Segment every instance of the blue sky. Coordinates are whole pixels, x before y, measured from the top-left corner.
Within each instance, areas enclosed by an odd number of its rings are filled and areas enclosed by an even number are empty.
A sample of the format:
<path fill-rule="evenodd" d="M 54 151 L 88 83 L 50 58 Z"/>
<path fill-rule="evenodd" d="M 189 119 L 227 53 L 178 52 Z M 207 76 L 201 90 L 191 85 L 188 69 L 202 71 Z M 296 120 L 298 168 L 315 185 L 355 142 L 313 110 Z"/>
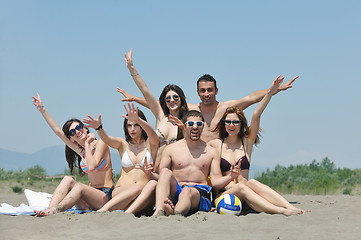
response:
<path fill-rule="evenodd" d="M 0 0 L 0 106 L 1 110 L 0 125 L 0 148 L 21 152 L 32 153 L 49 146 L 62 145 L 61 141 L 55 136 L 32 104 L 31 97 L 39 92 L 48 111 L 61 126 L 70 117 L 82 118 L 87 114 L 95 116 L 102 112 L 104 127 L 110 135 L 123 137 L 121 114 L 125 113 L 121 100 L 122 96 L 116 92 L 116 87 L 120 87 L 133 94 L 141 95 L 130 76 L 123 59 L 124 53 L 133 47 L 134 64 L 157 98 L 166 84 L 173 83 L 182 87 L 190 103 L 200 102 L 196 92 L 196 80 L 206 72 L 217 78 L 219 90 L 217 100 L 222 101 L 241 98 L 256 90 L 268 88 L 277 74 L 283 74 L 288 80 L 295 76 L 300 75 L 293 88 L 274 97 L 261 118 L 261 126 L 264 130 L 262 142 L 254 151 L 252 163 L 261 166 L 272 167 L 278 164 L 284 165 L 306 163 L 328 157 L 339 167 L 361 168 L 361 117 L 359 93 L 361 86 L 359 71 L 361 51 L 361 1 L 184 1 L 176 3 L 172 1 L 6 1 Z M 155 120 L 150 111 L 145 111 L 148 119 L 154 125 Z M 249 118 L 255 106 L 244 111 Z"/>

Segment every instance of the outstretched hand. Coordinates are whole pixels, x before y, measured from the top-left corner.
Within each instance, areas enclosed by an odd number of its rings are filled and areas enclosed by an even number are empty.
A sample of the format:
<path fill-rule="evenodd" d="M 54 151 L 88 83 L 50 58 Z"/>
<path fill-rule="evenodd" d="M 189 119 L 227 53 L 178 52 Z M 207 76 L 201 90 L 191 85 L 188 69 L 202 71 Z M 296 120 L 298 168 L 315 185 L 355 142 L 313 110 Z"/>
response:
<path fill-rule="evenodd" d="M 134 103 L 130 104 L 128 101 L 128 109 L 125 103 L 124 106 L 127 112 L 127 117 L 126 115 L 122 115 L 122 117 L 126 118 L 128 121 L 132 121 L 137 122 L 139 121 L 138 111 L 138 107 L 135 108 L 134 105 Z"/>
<path fill-rule="evenodd" d="M 297 76 L 295 77 L 289 81 L 281 85 L 279 88 L 280 91 L 283 91 L 293 87 L 292 83 L 293 85 L 293 82 L 300 76 Z"/>
<path fill-rule="evenodd" d="M 37 97 L 32 97 L 33 101 L 33 104 L 40 112 L 44 110 L 43 102 L 42 101 L 39 94 L 37 92 Z"/>
<path fill-rule="evenodd" d="M 121 101 L 125 101 L 130 102 L 134 101 L 135 97 L 132 95 L 128 93 L 122 89 L 121 88 L 117 88 L 117 92 L 121 93 L 124 97 L 125 98 L 121 99 Z"/>
<path fill-rule="evenodd" d="M 86 116 L 90 119 L 84 118 L 82 120 L 86 125 L 87 123 L 86 127 L 94 128 L 95 129 L 99 128 L 102 123 L 101 118 L 101 114 L 99 114 L 98 119 L 95 119 L 93 118 L 89 115 Z"/>
<path fill-rule="evenodd" d="M 280 85 L 281 85 L 285 77 L 283 75 L 283 78 L 280 74 L 272 83 L 271 87 L 270 88 L 270 93 L 273 94 L 274 94 L 280 89 Z"/>
<path fill-rule="evenodd" d="M 182 121 L 176 117 L 171 115 L 169 115 L 169 120 L 173 122 L 174 124 L 180 128 L 184 129 L 185 126 L 184 125 Z"/>
<path fill-rule="evenodd" d="M 132 66 L 133 66 L 132 57 L 132 47 L 129 52 L 125 54 L 125 58 L 124 59 L 128 68 Z"/>

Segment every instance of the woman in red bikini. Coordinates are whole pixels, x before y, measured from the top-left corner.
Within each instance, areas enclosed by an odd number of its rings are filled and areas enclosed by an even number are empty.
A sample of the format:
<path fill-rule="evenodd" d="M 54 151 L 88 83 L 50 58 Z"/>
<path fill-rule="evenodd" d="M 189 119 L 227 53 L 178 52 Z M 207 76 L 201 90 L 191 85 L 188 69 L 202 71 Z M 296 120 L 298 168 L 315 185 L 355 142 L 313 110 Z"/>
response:
<path fill-rule="evenodd" d="M 80 120 L 76 119 L 70 119 L 64 124 L 62 129 L 50 115 L 45 108 L 38 93 L 37 97 L 33 97 L 33 103 L 40 112 L 53 132 L 66 144 L 65 154 L 71 173 L 76 166 L 79 170 L 79 175 L 88 174 L 89 185 L 77 182 L 70 176 L 65 176 L 60 183 L 53 194 L 51 201 L 47 209 L 43 211 L 36 211 L 36 216 L 45 216 L 66 210 L 77 204 L 77 209 L 86 210 L 97 210 L 107 203 L 111 197 L 114 184 L 115 174 L 112 165 L 109 148 L 102 140 L 96 140 L 95 135 L 86 128 Z"/>
<path fill-rule="evenodd" d="M 220 139 L 214 139 L 208 143 L 219 151 L 220 158 L 212 163 L 212 172 L 216 173 L 213 177 L 212 185 L 217 192 L 215 203 L 220 196 L 226 194 L 231 194 L 236 195 L 244 204 L 244 202 L 253 209 L 258 212 L 264 212 L 274 214 L 294 215 L 302 213 L 303 211 L 293 206 L 285 199 L 272 189 L 254 179 L 248 180 L 250 163 L 253 145 L 259 143 L 259 135 L 260 117 L 272 97 L 277 91 L 284 78 L 279 75 L 273 82 L 271 88 L 258 105 L 257 108 L 253 114 L 250 126 L 248 126 L 247 121 L 241 109 L 237 107 L 229 107 L 217 125 L 216 129 L 219 133 Z"/>

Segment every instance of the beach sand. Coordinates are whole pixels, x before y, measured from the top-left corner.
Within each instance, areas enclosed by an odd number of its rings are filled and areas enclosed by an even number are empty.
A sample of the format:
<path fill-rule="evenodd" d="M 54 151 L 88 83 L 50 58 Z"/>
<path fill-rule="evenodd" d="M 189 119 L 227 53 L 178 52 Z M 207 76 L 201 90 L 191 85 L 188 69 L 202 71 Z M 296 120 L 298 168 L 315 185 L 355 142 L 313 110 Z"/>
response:
<path fill-rule="evenodd" d="M 61 213 L 46 217 L 0 215 L 0 239 L 8 240 L 15 239 L 82 239 L 191 239 L 298 239 L 361 239 L 361 196 L 335 195 L 284 195 L 287 200 L 295 203 L 296 207 L 306 210 L 311 210 L 311 212 L 300 215 L 288 217 L 281 215 L 272 215 L 263 213 L 240 216 L 219 215 L 215 213 L 208 213 L 200 212 L 188 217 L 175 216 L 145 217 L 138 218 L 132 215 L 119 212 L 105 213 L 99 213 L 93 212 L 80 215 L 73 213 Z M 17 207 L 21 203 L 27 204 L 25 195 L 1 191 L 0 196 L 0 203 L 7 203 Z"/>

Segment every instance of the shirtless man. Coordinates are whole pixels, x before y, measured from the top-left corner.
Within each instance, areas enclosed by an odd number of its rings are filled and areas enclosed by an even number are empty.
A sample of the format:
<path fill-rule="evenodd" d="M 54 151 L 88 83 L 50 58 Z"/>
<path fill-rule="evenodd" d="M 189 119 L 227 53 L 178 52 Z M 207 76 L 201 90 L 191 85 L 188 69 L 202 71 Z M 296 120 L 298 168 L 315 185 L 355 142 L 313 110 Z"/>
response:
<path fill-rule="evenodd" d="M 188 103 L 189 110 L 198 110 L 203 114 L 205 121 L 204 127 L 202 135 L 202 140 L 208 142 L 219 137 L 218 132 L 213 132 L 213 131 L 227 108 L 231 106 L 237 106 L 243 110 L 251 105 L 256 103 L 260 101 L 265 95 L 268 91 L 268 89 L 264 90 L 260 90 L 256 91 L 245 97 L 238 100 L 232 100 L 224 102 L 219 102 L 215 99 L 218 92 L 216 81 L 211 75 L 205 74 L 198 79 L 197 84 L 197 92 L 201 100 L 201 102 L 197 104 L 192 104 Z M 292 83 L 300 76 L 296 76 L 296 77 L 280 86 L 278 92 L 286 90 L 292 87 Z M 284 80 L 284 76 L 280 79 Z"/>
<path fill-rule="evenodd" d="M 196 110 L 202 113 L 205 120 L 202 136 L 202 140 L 208 142 L 211 140 L 218 138 L 218 132 L 213 132 L 217 124 L 221 118 L 226 109 L 231 106 L 237 106 L 243 110 L 251 105 L 261 101 L 261 100 L 269 90 L 269 89 L 255 91 L 249 95 L 238 100 L 231 100 L 223 102 L 219 102 L 215 99 L 218 92 L 216 81 L 211 75 L 205 74 L 198 79 L 197 84 L 197 92 L 202 102 L 195 104 L 188 103 L 188 110 Z M 121 101 L 134 101 L 148 108 L 149 108 L 147 102 L 142 98 L 134 96 L 126 92 L 122 89 L 117 90 L 123 94 L 125 98 Z M 281 85 L 277 93 L 291 88 L 293 83 L 299 76 L 297 76 L 289 81 Z M 285 77 L 281 77 L 282 81 Z M 281 75 L 277 76 L 280 77 Z"/>
<path fill-rule="evenodd" d="M 207 180 L 210 173 L 210 167 L 213 160 L 218 156 L 216 150 L 208 145 L 205 141 L 201 140 L 201 136 L 204 124 L 204 119 L 202 115 L 199 111 L 192 110 L 185 115 L 184 126 L 184 139 L 178 141 L 166 147 L 162 155 L 160 166 L 160 174 L 156 190 L 156 209 L 153 215 L 161 215 L 180 214 L 184 216 L 188 215 L 197 211 L 209 211 L 211 207 L 210 195 L 211 187 L 207 185 Z"/>

